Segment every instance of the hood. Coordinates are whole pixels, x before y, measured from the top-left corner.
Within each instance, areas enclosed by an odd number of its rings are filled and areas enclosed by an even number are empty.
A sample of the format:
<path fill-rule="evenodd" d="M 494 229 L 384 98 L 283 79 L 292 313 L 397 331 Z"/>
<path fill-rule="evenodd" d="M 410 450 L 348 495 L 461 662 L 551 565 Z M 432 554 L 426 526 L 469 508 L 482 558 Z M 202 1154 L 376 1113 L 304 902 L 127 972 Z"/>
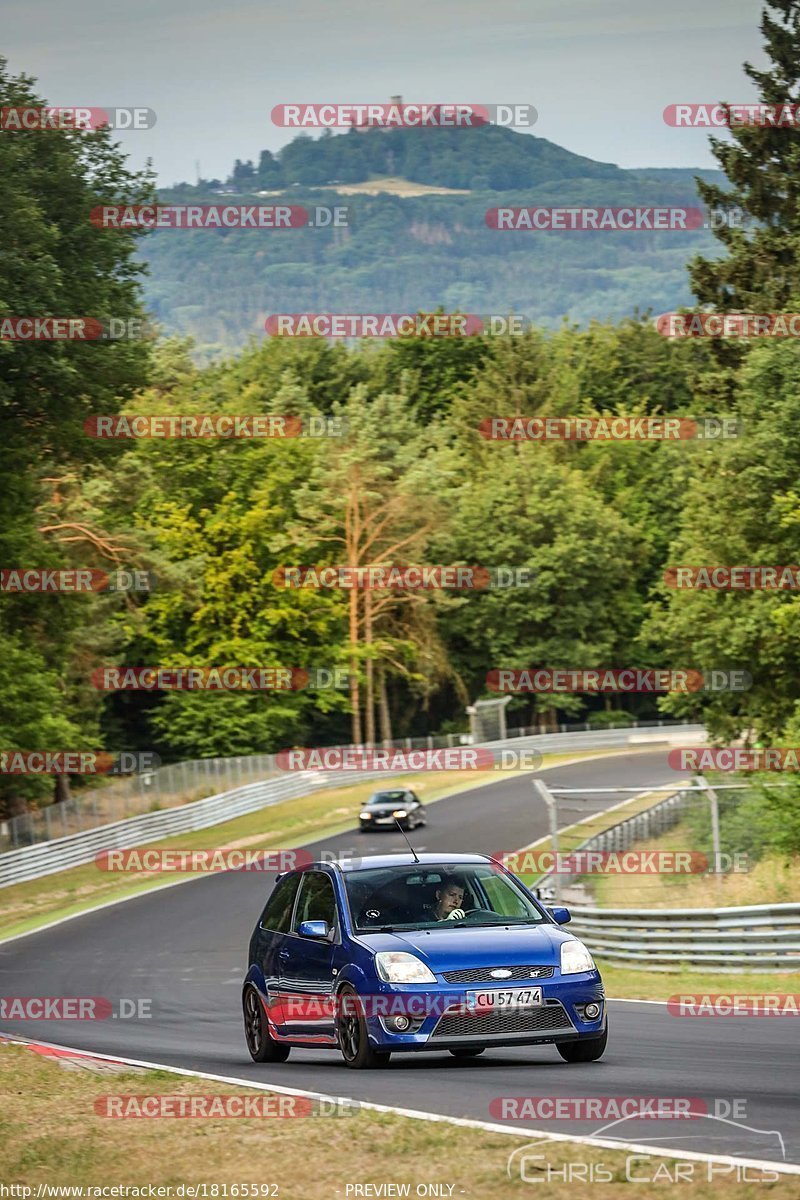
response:
<path fill-rule="evenodd" d="M 491 967 L 521 965 L 551 965 L 558 967 L 560 963 L 560 945 L 575 938 L 557 925 L 544 925 L 483 928 L 465 926 L 384 933 L 359 933 L 356 939 L 374 953 L 382 951 L 404 951 L 417 955 L 437 974 L 472 967 Z"/>

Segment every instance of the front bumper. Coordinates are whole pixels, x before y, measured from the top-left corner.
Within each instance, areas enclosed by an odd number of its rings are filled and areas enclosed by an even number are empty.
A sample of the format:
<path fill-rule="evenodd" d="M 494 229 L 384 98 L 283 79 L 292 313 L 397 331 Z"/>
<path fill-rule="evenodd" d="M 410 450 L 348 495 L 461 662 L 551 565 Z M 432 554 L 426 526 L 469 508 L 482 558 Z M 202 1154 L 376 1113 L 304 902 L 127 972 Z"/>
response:
<path fill-rule="evenodd" d="M 546 1044 L 600 1036 L 606 1020 L 604 991 L 598 971 L 562 977 L 556 969 L 553 977 L 542 981 L 542 1005 L 529 1007 L 503 1007 L 479 1011 L 466 1009 L 466 993 L 502 986 L 471 983 L 461 986 L 441 982 L 436 986 L 383 986 L 374 997 L 365 998 L 365 1016 L 370 1042 L 377 1048 L 396 1051 L 440 1050 L 452 1048 L 498 1045 Z M 591 1003 L 600 1004 L 600 1014 L 595 1020 L 587 1020 L 583 1012 L 584 1006 Z M 412 1023 L 409 1029 L 401 1031 L 393 1027 L 393 1018 L 406 1015 Z M 518 990 L 521 985 L 516 984 L 500 990 Z"/>

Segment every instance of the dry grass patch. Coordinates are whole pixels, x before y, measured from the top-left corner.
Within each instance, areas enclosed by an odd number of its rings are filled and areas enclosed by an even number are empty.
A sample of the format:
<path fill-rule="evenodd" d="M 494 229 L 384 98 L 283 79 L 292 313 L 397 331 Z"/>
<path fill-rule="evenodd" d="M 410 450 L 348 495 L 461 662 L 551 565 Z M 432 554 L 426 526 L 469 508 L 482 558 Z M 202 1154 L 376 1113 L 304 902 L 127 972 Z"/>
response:
<path fill-rule="evenodd" d="M 726 874 L 669 874 L 592 876 L 591 890 L 602 908 L 671 908 L 680 907 L 699 908 L 796 902 L 800 899 L 800 857 L 789 858 L 773 854 L 760 859 L 747 871 L 732 871 Z M 659 837 L 636 843 L 636 851 L 683 851 L 696 849 L 696 837 L 681 822 Z"/>
<path fill-rule="evenodd" d="M 488 1200 L 512 1200 L 529 1194 L 529 1185 L 506 1175 L 507 1157 L 529 1139 L 436 1122 L 431 1123 L 363 1110 L 351 1117 L 174 1119 L 111 1119 L 96 1115 L 94 1101 L 107 1094 L 255 1094 L 253 1090 L 157 1071 L 109 1076 L 67 1071 L 19 1046 L 0 1046 L 0 1179 L 7 1184 L 39 1185 L 70 1186 L 209 1184 L 235 1184 L 276 1184 L 278 1200 L 345 1200 L 348 1184 L 409 1184 L 412 1197 L 418 1184 L 452 1185 L 452 1196 Z M 631 1200 L 664 1196 L 664 1183 L 641 1184 L 625 1182 L 625 1152 L 591 1148 L 572 1143 L 551 1143 L 535 1147 L 553 1167 L 567 1163 L 602 1163 L 615 1174 L 609 1196 L 621 1185 Z M 773 1200 L 790 1200 L 797 1195 L 797 1178 L 788 1177 L 772 1184 L 741 1183 L 735 1188 L 737 1200 L 768 1196 Z M 701 1200 L 722 1200 L 731 1184 L 723 1177 L 714 1183 L 676 1184 L 680 1195 Z M 538 1183 L 536 1194 L 549 1200 L 575 1200 L 576 1184 Z M 665 1169 L 670 1160 L 637 1158 L 638 1175 Z"/>

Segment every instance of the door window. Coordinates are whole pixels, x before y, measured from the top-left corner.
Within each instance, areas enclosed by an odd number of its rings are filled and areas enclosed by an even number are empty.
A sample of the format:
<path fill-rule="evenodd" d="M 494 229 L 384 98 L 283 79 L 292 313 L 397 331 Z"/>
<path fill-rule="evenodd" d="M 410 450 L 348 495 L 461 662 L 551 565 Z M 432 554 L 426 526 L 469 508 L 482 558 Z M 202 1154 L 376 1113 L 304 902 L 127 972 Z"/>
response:
<path fill-rule="evenodd" d="M 314 871 L 303 873 L 301 891 L 293 925 L 293 932 L 297 932 L 301 921 L 325 920 L 333 930 L 337 925 L 337 917 L 335 896 L 331 878 L 325 873 Z"/>
<path fill-rule="evenodd" d="M 278 882 L 266 906 L 261 919 L 261 928 L 279 933 L 286 933 L 290 930 L 292 912 L 299 884 L 301 878 L 300 874 L 295 873 L 285 877 Z"/>

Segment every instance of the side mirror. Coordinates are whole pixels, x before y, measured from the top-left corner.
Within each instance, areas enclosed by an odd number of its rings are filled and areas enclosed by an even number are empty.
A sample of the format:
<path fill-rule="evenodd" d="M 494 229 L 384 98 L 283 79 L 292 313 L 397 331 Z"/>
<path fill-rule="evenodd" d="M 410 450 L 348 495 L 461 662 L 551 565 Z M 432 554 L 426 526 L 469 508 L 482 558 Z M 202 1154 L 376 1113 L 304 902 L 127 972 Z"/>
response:
<path fill-rule="evenodd" d="M 301 922 L 298 929 L 299 936 L 315 939 L 327 939 L 330 932 L 330 928 L 327 922 L 323 920 L 310 920 Z"/>
<path fill-rule="evenodd" d="M 561 925 L 571 922 L 571 915 L 567 907 L 560 906 L 556 906 L 550 908 L 547 910 L 557 923 Z"/>

